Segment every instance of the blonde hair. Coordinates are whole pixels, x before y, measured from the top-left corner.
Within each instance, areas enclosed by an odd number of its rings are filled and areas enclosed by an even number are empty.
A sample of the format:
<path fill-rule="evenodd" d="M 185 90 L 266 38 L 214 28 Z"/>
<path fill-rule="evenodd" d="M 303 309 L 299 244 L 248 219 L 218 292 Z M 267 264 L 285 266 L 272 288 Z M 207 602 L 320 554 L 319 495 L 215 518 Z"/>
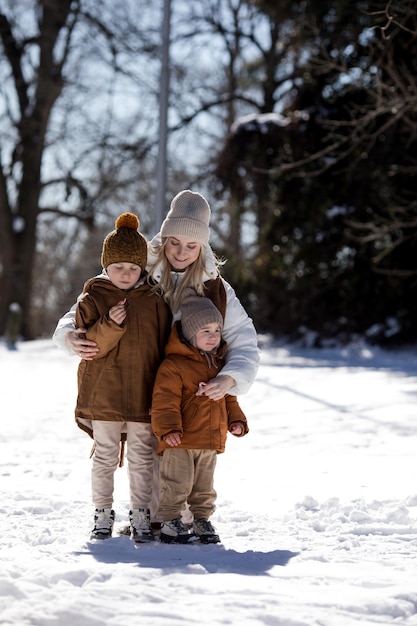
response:
<path fill-rule="evenodd" d="M 204 296 L 204 281 L 206 261 L 205 247 L 201 245 L 199 254 L 195 262 L 189 265 L 183 272 L 184 276 L 178 287 L 174 284 L 170 267 L 165 254 L 165 249 L 168 238 L 163 238 L 161 245 L 157 246 L 152 246 L 152 251 L 156 258 L 155 263 L 149 271 L 148 275 L 148 279 L 153 285 L 152 291 L 160 294 L 165 302 L 169 305 L 173 313 L 177 312 L 180 308 L 184 291 L 188 288 L 194 289 L 199 296 Z M 156 280 L 154 276 L 154 272 L 157 267 L 162 267 L 162 272 L 159 281 L 155 284 Z M 219 268 L 225 263 L 214 255 L 217 272 L 220 273 Z"/>

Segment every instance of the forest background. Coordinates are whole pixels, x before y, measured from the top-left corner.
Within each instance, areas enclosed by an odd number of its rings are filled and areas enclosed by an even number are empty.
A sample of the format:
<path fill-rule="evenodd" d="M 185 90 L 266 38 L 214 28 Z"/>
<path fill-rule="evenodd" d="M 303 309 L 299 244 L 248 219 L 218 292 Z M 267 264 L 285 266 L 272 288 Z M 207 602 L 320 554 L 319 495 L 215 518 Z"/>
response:
<path fill-rule="evenodd" d="M 156 205 L 160 127 L 161 75 L 169 73 L 166 158 L 163 191 L 165 208 L 180 189 L 190 188 L 205 195 L 212 206 L 211 241 L 217 255 L 228 259 L 222 270 L 261 332 L 320 345 L 351 341 L 355 335 L 388 347 L 417 341 L 417 199 L 415 189 L 417 168 L 417 8 L 415 0 L 369 1 L 171 0 L 169 61 L 164 65 L 163 25 L 167 2 L 138 0 L 0 0 L 0 336 L 17 330 L 24 339 L 51 336 L 58 319 L 81 291 L 84 280 L 98 272 L 102 240 L 119 213 L 130 209 L 140 216 L 142 232 L 149 238 L 157 232 Z"/>

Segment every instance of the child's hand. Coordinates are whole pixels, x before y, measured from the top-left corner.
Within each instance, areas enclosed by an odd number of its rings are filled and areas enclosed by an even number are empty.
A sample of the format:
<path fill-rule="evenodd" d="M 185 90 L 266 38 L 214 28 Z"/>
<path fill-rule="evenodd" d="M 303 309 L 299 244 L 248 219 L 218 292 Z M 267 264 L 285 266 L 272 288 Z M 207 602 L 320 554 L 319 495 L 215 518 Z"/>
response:
<path fill-rule="evenodd" d="M 169 445 L 173 447 L 180 445 L 181 441 L 181 434 L 177 432 L 173 432 L 171 433 L 170 433 L 164 437 L 163 438 L 165 442 Z"/>
<path fill-rule="evenodd" d="M 232 425 L 231 423 L 230 430 L 229 428 L 230 433 L 236 436 L 241 436 L 243 433 L 243 428 L 242 424 L 238 423 L 233 423 Z"/>
<path fill-rule="evenodd" d="M 126 299 L 122 299 L 113 307 L 109 311 L 109 315 L 110 319 L 119 325 L 121 325 L 126 317 L 126 309 L 125 307 Z"/>

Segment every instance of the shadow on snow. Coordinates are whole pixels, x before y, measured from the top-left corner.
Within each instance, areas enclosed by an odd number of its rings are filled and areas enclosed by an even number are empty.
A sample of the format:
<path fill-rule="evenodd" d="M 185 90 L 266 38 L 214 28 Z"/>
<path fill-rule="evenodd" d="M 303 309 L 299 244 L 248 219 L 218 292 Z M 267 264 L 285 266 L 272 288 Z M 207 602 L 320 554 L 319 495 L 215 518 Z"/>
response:
<path fill-rule="evenodd" d="M 167 572 L 178 571 L 185 571 L 189 568 L 191 573 L 196 574 L 196 566 L 200 566 L 209 573 L 238 573 L 244 575 L 265 574 L 275 566 L 284 566 L 299 553 L 286 550 L 275 550 L 268 552 L 252 551 L 238 552 L 220 545 L 203 545 L 199 544 L 187 545 L 169 545 L 157 543 L 142 545 L 136 545 L 128 538 L 113 538 L 102 542 L 87 542 L 85 551 L 76 553 L 80 555 L 90 555 L 97 560 L 104 563 L 136 563 L 139 567 L 161 569 Z"/>

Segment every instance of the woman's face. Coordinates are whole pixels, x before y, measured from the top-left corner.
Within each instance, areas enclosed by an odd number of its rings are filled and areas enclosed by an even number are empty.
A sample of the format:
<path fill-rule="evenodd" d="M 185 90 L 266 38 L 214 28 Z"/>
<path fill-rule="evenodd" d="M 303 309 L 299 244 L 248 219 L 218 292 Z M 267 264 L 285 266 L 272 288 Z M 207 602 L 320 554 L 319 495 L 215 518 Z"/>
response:
<path fill-rule="evenodd" d="M 196 261 L 200 253 L 202 243 L 183 237 L 168 237 L 165 246 L 165 255 L 172 269 L 176 271 L 184 271 L 189 266 Z"/>

